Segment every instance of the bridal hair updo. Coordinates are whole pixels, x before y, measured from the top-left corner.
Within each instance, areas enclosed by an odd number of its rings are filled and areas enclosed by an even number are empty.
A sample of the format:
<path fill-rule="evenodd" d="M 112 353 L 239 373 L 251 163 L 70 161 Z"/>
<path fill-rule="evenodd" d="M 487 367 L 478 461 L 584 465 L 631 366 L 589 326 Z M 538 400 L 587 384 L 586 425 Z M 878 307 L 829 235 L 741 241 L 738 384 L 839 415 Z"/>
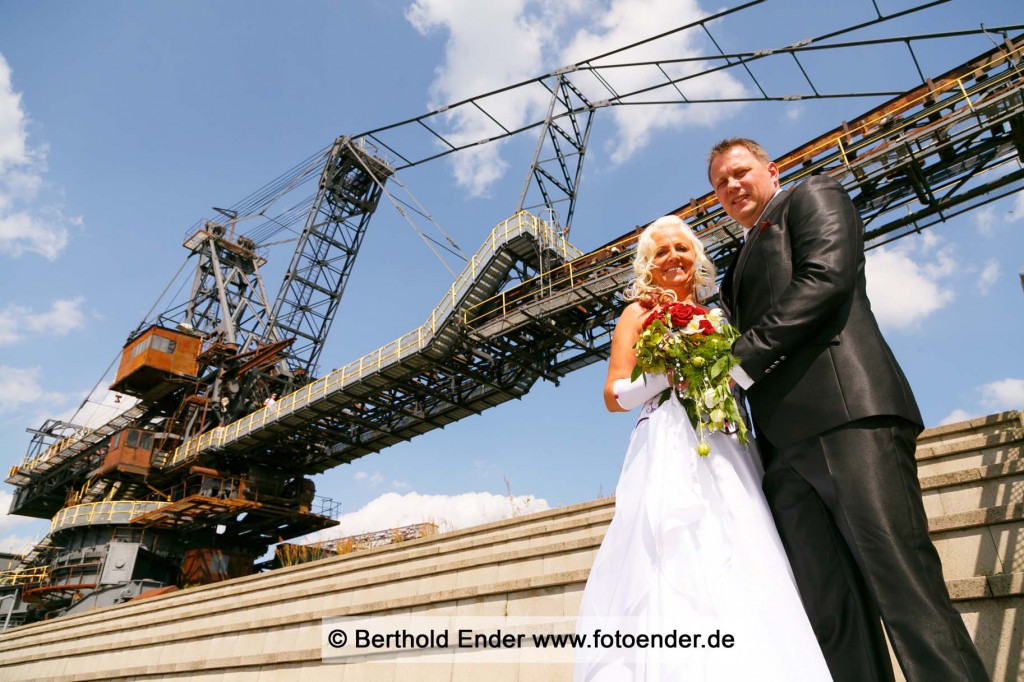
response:
<path fill-rule="evenodd" d="M 639 237 L 633 262 L 634 280 L 622 293 L 628 301 L 636 301 L 646 308 L 651 308 L 660 303 L 675 301 L 677 296 L 673 291 L 660 288 L 654 284 L 651 272 L 656 248 L 651 234 L 656 230 L 668 227 L 680 227 L 691 242 L 695 258 L 694 296 L 700 302 L 710 297 L 714 291 L 715 268 L 711 260 L 707 257 L 703 243 L 695 235 L 689 225 L 675 215 L 669 215 L 658 219 L 646 227 Z"/>

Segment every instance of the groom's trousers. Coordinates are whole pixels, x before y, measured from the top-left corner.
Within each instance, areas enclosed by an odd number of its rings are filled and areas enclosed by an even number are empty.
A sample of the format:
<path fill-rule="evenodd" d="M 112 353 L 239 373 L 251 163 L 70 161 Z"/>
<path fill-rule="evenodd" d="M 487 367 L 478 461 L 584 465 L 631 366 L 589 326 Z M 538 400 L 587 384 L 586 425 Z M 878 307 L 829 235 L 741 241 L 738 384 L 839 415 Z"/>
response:
<path fill-rule="evenodd" d="M 953 608 L 943 577 L 939 557 L 930 540 L 914 455 L 919 426 L 898 417 L 875 417 L 863 419 L 785 447 L 775 447 L 760 434 L 758 440 L 765 466 L 763 487 L 792 566 L 806 610 L 836 682 L 892 681 L 893 673 L 879 619 L 880 615 L 908 682 L 989 680 L 988 676 L 958 612 Z"/>

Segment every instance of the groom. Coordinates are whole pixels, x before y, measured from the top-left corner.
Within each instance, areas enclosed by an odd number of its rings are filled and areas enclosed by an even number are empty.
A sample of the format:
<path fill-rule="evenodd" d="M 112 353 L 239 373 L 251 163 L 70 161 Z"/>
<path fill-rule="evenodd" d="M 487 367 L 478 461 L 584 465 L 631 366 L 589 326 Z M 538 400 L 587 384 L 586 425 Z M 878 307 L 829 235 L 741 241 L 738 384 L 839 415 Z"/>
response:
<path fill-rule="evenodd" d="M 789 192 L 779 190 L 779 171 L 762 147 L 752 140 L 736 138 L 721 142 L 710 151 L 708 175 L 724 211 L 745 229 L 745 243 L 722 281 L 721 299 L 742 334 L 732 350 L 742 363 L 734 377 L 746 390 L 766 470 L 763 485 L 810 619 L 835 681 L 892 681 L 893 674 L 879 618 L 880 614 L 908 682 L 988 680 L 987 674 L 960 617 L 950 602 L 936 549 L 931 544 L 916 471 L 915 442 L 923 421 L 906 379 L 879 330 L 865 291 L 863 225 L 851 200 L 836 180 L 816 175 Z"/>

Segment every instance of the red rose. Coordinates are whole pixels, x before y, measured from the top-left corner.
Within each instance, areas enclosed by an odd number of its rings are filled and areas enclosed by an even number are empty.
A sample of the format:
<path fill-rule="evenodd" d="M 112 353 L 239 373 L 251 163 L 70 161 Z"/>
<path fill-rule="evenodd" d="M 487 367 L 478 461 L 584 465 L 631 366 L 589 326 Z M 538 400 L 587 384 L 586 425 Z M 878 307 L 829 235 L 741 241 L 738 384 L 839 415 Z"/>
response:
<path fill-rule="evenodd" d="M 699 323 L 699 327 L 704 335 L 710 335 L 716 332 L 712 324 L 706 319 L 701 319 Z"/>
<path fill-rule="evenodd" d="M 641 330 L 646 330 L 655 320 L 662 319 L 662 311 L 659 309 L 655 309 L 644 321 L 641 326 Z"/>
<path fill-rule="evenodd" d="M 691 321 L 694 316 L 702 313 L 698 307 L 686 304 L 677 303 L 669 307 L 669 312 L 673 327 L 679 328 L 684 327 Z"/>

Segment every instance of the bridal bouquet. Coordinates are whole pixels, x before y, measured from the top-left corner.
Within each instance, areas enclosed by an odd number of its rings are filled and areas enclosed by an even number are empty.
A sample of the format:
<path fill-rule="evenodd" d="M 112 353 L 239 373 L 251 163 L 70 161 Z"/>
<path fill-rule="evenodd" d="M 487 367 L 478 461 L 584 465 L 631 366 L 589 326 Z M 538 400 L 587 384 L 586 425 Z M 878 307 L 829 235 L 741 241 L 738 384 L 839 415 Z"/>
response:
<path fill-rule="evenodd" d="M 722 430 L 727 424 L 736 425 L 740 442 L 747 442 L 747 429 L 740 415 L 736 401 L 729 389 L 729 370 L 740 362 L 730 351 L 733 341 L 739 337 L 739 331 L 724 321 L 721 309 L 706 310 L 698 306 L 680 303 L 657 305 L 644 321 L 639 339 L 634 346 L 637 362 L 631 378 L 635 380 L 644 373 L 671 373 L 675 393 L 685 408 L 700 439 L 697 450 L 700 456 L 706 456 L 711 452 L 704 433 Z M 669 397 L 667 390 L 663 401 Z"/>

